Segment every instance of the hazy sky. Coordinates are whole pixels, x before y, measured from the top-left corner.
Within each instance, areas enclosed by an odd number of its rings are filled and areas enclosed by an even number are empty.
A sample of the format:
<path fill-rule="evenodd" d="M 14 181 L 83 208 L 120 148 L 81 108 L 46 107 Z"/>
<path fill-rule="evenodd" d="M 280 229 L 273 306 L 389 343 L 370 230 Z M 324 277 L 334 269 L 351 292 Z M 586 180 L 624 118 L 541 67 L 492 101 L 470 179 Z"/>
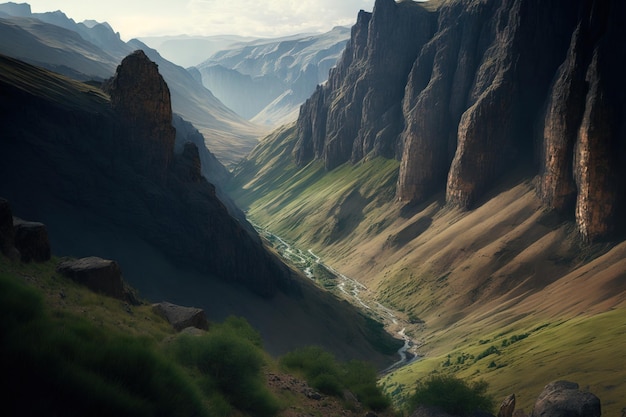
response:
<path fill-rule="evenodd" d="M 353 25 L 360 9 L 372 11 L 375 0 L 103 0 L 26 0 L 34 13 L 61 10 L 78 22 L 88 19 L 109 22 L 113 28 L 121 34 L 122 39 L 126 41 L 134 37 L 146 36 L 183 34 L 198 35 L 231 34 L 272 37 L 297 33 L 327 31 L 338 25 L 345 26 Z"/>

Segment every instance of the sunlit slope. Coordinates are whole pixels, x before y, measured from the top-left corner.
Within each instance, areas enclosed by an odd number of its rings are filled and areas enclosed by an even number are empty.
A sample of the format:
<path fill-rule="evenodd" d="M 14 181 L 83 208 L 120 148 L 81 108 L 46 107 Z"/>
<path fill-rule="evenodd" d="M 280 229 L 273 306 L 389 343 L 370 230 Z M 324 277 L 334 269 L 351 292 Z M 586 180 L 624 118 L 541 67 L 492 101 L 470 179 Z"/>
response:
<path fill-rule="evenodd" d="M 463 211 L 445 205 L 443 192 L 417 207 L 406 207 L 394 200 L 398 162 L 379 158 L 353 165 L 343 165 L 328 173 L 315 161 L 299 171 L 292 162 L 291 152 L 295 141 L 293 129 L 285 128 L 267 139 L 238 167 L 231 192 L 253 220 L 304 250 L 311 248 L 333 267 L 367 285 L 371 296 L 406 315 L 415 325 L 409 332 L 423 345 L 419 350 L 429 358 L 389 377 L 385 382 L 394 391 L 399 384 L 409 385 L 433 370 L 452 371 L 456 368 L 441 366 L 449 353 L 454 361 L 463 351 L 476 356 L 492 344 L 481 345 L 480 340 L 494 340 L 503 356 L 490 368 L 491 359 L 457 369 L 463 377 L 485 377 L 496 394 L 524 392 L 521 404 L 528 404 L 550 380 L 568 377 L 585 386 L 592 385 L 609 410 L 626 387 L 625 357 L 616 346 L 624 346 L 626 317 L 623 313 L 626 306 L 626 243 L 582 244 L 571 222 L 543 209 L 536 195 L 532 177 L 522 172 L 501 179 L 500 184 L 471 211 Z M 505 337 L 528 333 L 529 337 L 504 349 L 500 349 Z"/>

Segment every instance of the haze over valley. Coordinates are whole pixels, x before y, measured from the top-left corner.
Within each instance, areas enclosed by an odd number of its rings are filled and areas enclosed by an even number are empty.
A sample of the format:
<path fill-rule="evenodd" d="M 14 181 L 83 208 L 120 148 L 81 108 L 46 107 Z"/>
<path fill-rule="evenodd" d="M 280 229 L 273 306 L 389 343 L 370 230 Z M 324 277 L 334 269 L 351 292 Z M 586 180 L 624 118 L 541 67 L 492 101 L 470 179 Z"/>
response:
<path fill-rule="evenodd" d="M 293 417 L 303 415 L 468 415 L 479 410 L 501 416 L 581 416 L 618 415 L 626 409 L 626 240 L 626 88 L 620 67 L 626 60 L 625 4 L 618 0 L 541 1 L 537 0 L 378 0 L 337 6 L 319 3 L 329 22 L 322 28 L 312 6 L 272 0 L 258 17 L 289 33 L 193 33 L 201 19 L 189 18 L 189 32 L 153 31 L 126 42 L 111 22 L 77 21 L 62 11 L 34 12 L 28 4 L 0 3 L 0 275 L 10 300 L 2 340 L 21 340 L 25 331 L 45 316 L 72 330 L 75 312 L 108 335 L 126 333 L 182 375 L 186 405 L 147 405 L 161 397 L 158 382 L 137 390 L 127 377 L 105 374 L 85 389 L 85 401 L 67 401 L 83 374 L 100 377 L 96 359 L 68 354 L 73 374 L 44 369 L 42 404 L 33 403 L 26 412 L 86 413 L 92 403 L 118 414 L 157 415 L 172 407 L 168 415 L 259 415 Z M 86 295 L 93 281 L 74 283 L 61 264 L 91 256 L 116 261 L 125 293 Z M 463 400 L 466 408 L 455 408 L 454 388 L 444 388 L 428 403 L 419 394 L 439 381 L 465 384 L 482 403 Z M 201 311 L 208 318 L 177 328 L 170 313 L 154 315 L 161 301 L 176 304 L 175 311 Z M 27 379 L 38 374 L 40 359 L 33 353 L 8 407 L 25 402 Z M 44 313 L 18 315 L 32 300 L 13 281 L 39 291 Z M 256 379 L 246 379 L 224 353 L 202 362 L 221 343 L 210 338 L 225 337 L 224 352 Z M 180 9 L 217 13 L 210 2 L 194 1 Z M 231 16 L 223 4 L 222 16 L 253 26 L 250 13 Z M 76 347 L 96 334 L 91 330 L 76 333 Z M 11 359 L 22 349 L 7 343 L 2 355 Z M 24 230 L 35 228 L 40 236 L 26 244 Z M 94 396 L 100 383 L 114 399 Z M 344 17 L 344 8 L 354 8 L 351 20 Z M 243 359 L 259 350 L 259 360 Z"/>

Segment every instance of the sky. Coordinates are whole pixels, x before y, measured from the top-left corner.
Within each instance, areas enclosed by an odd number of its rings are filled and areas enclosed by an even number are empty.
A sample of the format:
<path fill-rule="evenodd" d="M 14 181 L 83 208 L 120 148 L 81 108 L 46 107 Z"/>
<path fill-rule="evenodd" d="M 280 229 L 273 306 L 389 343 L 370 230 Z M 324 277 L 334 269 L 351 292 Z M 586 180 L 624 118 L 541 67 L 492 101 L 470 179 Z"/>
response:
<path fill-rule="evenodd" d="M 122 39 L 126 41 L 136 37 L 167 35 L 207 35 L 230 34 L 259 37 L 275 37 L 299 33 L 324 32 L 331 30 L 335 26 L 352 26 L 355 22 L 359 10 L 372 11 L 375 0 L 104 0 L 23 0 L 31 5 L 33 13 L 61 10 L 69 17 L 78 22 L 85 20 L 107 21 L 120 34 Z"/>

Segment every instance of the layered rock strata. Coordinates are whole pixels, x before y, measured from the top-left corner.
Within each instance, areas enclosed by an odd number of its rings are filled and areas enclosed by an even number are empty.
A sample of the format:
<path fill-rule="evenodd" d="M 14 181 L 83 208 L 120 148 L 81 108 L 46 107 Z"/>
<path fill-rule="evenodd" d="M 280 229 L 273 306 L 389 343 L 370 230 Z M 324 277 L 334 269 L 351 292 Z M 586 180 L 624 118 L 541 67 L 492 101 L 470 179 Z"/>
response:
<path fill-rule="evenodd" d="M 572 2 L 528 0 L 458 0 L 424 5 L 409 1 L 377 0 L 372 14 L 361 11 L 345 53 L 325 84 L 302 106 L 297 125 L 298 138 L 293 156 L 300 167 L 315 158 L 322 159 L 327 169 L 375 155 L 396 156 L 401 159 L 396 198 L 409 203 L 418 203 L 445 188 L 447 203 L 471 210 L 500 178 L 520 167 L 538 174 L 538 191 L 546 206 L 575 218 L 585 240 L 599 240 L 621 230 L 617 213 L 624 208 L 626 149 L 624 82 L 618 69 L 626 57 L 623 46 L 626 37 L 618 16 L 624 16 L 624 6 L 620 1 L 580 0 Z"/>

